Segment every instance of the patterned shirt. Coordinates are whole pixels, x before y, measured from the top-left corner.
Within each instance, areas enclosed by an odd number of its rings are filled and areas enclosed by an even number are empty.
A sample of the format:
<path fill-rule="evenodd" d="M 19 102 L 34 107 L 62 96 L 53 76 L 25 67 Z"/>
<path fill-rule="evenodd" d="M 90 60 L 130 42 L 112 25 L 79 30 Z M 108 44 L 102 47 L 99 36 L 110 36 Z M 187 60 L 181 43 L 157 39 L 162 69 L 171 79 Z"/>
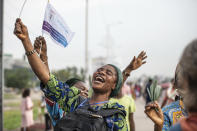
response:
<path fill-rule="evenodd" d="M 164 116 L 164 121 L 162 131 L 168 131 L 170 127 L 176 123 L 180 120 L 180 118 L 187 116 L 187 114 L 183 107 L 182 101 L 178 100 L 178 101 L 173 102 L 169 105 L 168 105 L 163 108 L 162 109 Z"/>
<path fill-rule="evenodd" d="M 79 96 L 80 92 L 81 91 L 74 87 L 70 87 L 65 83 L 63 83 L 56 79 L 54 75 L 50 74 L 50 79 L 44 88 L 41 87 L 46 96 L 47 97 L 58 103 L 61 108 L 66 113 L 73 112 L 80 104 L 77 100 L 77 99 Z M 106 118 L 107 127 L 112 130 L 121 131 L 128 131 L 127 126 L 125 118 L 120 114 L 117 114 L 110 117 Z M 109 101 L 109 102 L 104 104 L 103 106 L 99 106 L 95 105 L 94 104 L 93 109 L 97 110 L 104 109 L 118 109 L 123 111 L 125 113 L 124 106 L 118 104 L 118 103 Z"/>
<path fill-rule="evenodd" d="M 63 110 L 59 107 L 58 103 L 53 103 L 55 104 L 51 105 L 46 102 L 46 106 L 47 110 L 48 111 L 51 118 L 52 123 L 54 127 L 55 127 L 55 126 L 60 119 L 64 116 L 64 114 Z"/>

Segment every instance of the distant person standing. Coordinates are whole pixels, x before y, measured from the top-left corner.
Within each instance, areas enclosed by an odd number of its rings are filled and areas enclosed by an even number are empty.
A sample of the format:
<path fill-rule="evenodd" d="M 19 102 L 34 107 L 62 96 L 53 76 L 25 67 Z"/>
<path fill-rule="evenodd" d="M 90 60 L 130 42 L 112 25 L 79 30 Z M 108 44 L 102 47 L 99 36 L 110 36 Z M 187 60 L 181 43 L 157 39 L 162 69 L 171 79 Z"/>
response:
<path fill-rule="evenodd" d="M 135 87 L 133 83 L 131 82 L 128 83 L 128 84 L 130 87 L 131 95 L 134 100 L 136 100 Z"/>
<path fill-rule="evenodd" d="M 43 117 L 44 115 L 45 121 L 45 131 L 51 130 L 52 128 L 52 124 L 51 119 L 48 113 L 46 107 L 46 103 L 45 98 L 46 97 L 42 96 L 40 105 L 41 109 L 41 113 Z"/>
<path fill-rule="evenodd" d="M 31 127 L 34 123 L 33 118 L 33 109 L 32 111 L 33 107 L 33 103 L 30 97 L 30 89 L 25 89 L 22 94 L 22 101 L 21 106 L 22 120 L 21 127 L 21 131 L 29 131 L 30 129 L 30 125 Z"/>
<path fill-rule="evenodd" d="M 168 89 L 167 89 L 165 97 L 162 103 L 161 107 L 162 109 L 165 105 L 169 105 L 171 103 L 175 101 L 175 96 L 176 98 L 177 94 L 175 87 L 173 86 L 174 80 L 175 79 L 172 79 L 170 84 L 169 85 Z"/>
<path fill-rule="evenodd" d="M 139 84 L 135 84 L 134 90 L 137 98 L 139 98 L 141 95 L 141 86 Z"/>
<path fill-rule="evenodd" d="M 129 86 L 130 85 L 124 84 L 122 88 L 122 94 L 125 95 L 131 95 L 131 90 Z"/>
<path fill-rule="evenodd" d="M 145 89 L 146 97 L 146 104 L 150 102 L 151 102 L 151 100 L 147 90 L 149 89 L 150 91 L 150 87 L 152 83 L 152 79 L 150 77 L 149 79 Z"/>

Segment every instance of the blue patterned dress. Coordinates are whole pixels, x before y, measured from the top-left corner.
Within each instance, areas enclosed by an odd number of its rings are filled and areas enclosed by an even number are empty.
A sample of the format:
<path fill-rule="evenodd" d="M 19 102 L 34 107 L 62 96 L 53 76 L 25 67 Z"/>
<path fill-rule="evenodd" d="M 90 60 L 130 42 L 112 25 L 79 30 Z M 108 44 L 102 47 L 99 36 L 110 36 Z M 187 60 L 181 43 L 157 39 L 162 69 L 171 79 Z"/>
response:
<path fill-rule="evenodd" d="M 63 83 L 56 79 L 54 75 L 50 74 L 50 79 L 47 84 L 43 87 L 41 87 L 46 97 L 47 97 L 58 103 L 62 110 L 66 113 L 72 112 L 73 111 L 78 107 L 80 103 L 76 100 L 79 96 L 80 92 L 81 91 L 74 87 L 67 87 L 69 86 L 65 83 Z M 118 114 L 117 114 L 110 117 L 106 118 L 107 127 L 113 131 L 125 131 L 129 130 L 127 128 L 126 120 L 122 115 Z M 109 102 L 104 104 L 103 106 L 99 106 L 95 105 L 94 104 L 93 109 L 97 110 L 104 109 L 119 109 L 125 112 L 124 107 L 115 102 L 110 102 L 109 100 Z"/>
<path fill-rule="evenodd" d="M 170 127 L 179 121 L 180 119 L 181 118 L 185 116 L 187 116 L 187 114 L 184 108 L 183 107 L 182 101 L 178 100 L 179 101 L 172 102 L 172 103 L 168 105 L 163 108 L 162 109 L 164 116 L 164 121 L 162 131 L 168 131 Z"/>

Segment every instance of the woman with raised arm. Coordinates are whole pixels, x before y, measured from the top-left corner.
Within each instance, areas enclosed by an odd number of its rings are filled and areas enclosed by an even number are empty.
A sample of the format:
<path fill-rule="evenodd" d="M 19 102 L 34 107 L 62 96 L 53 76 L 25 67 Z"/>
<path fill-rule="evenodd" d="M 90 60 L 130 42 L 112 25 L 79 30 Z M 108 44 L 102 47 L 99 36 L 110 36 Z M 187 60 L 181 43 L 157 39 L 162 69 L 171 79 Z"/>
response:
<path fill-rule="evenodd" d="M 57 129 L 62 129 L 66 130 L 70 129 L 72 130 L 76 129 L 81 130 L 87 129 L 87 126 L 92 128 L 94 125 L 94 129 L 103 131 L 107 130 L 122 131 L 127 131 L 127 125 L 125 119 L 125 111 L 123 106 L 119 104 L 108 101 L 111 97 L 113 97 L 117 95 L 122 85 L 123 79 L 122 73 L 121 73 L 120 69 L 115 66 L 110 64 L 103 66 L 96 71 L 93 75 L 92 82 L 93 94 L 90 99 L 81 99 L 80 95 L 80 90 L 74 87 L 70 87 L 66 84 L 56 79 L 54 75 L 49 73 L 49 71 L 42 61 L 41 61 L 33 47 L 29 38 L 27 27 L 24 25 L 20 19 L 16 19 L 14 34 L 21 40 L 24 47 L 30 64 L 32 69 L 39 79 L 43 84 L 44 88 L 43 90 L 46 96 L 53 100 L 53 101 L 57 102 L 64 111 L 69 114 L 62 122 L 64 123 L 57 124 Z M 80 116 L 85 113 L 88 119 L 84 120 L 84 116 Z M 68 120 L 67 118 L 70 114 L 72 119 L 73 120 Z M 81 114 L 77 117 L 76 116 L 77 112 Z M 105 123 L 101 125 L 97 123 Z M 89 110 L 84 112 L 84 109 Z M 74 120 L 74 117 L 79 118 Z M 106 113 L 100 113 L 104 111 Z M 87 122 L 89 119 L 91 122 Z M 96 121 L 91 120 L 93 119 Z"/>
<path fill-rule="evenodd" d="M 117 99 L 110 99 L 113 100 L 115 102 L 117 102 L 125 107 L 126 113 L 127 113 L 126 118 L 128 129 L 128 131 L 135 131 L 135 126 L 133 114 L 135 111 L 135 103 L 131 96 L 125 96 L 123 97 L 121 89 L 120 92 L 116 98 Z M 124 69 L 122 73 L 123 77 L 123 82 L 126 81 L 126 80 L 132 71 L 136 70 L 144 64 L 146 63 L 145 59 L 147 58 L 146 54 L 143 50 L 138 56 L 137 59 L 134 55 L 134 57 L 127 67 Z M 42 60 L 48 68 L 47 55 L 47 46 L 44 37 L 38 36 L 40 37 L 37 37 L 34 43 L 34 47 Z M 59 108 L 58 104 L 53 102 L 50 102 L 50 100 L 46 99 L 48 104 L 47 109 L 51 116 L 53 124 L 54 127 L 58 121 L 63 117 L 63 114 L 61 108 Z M 87 94 L 87 89 L 81 80 L 76 79 L 72 78 L 74 79 L 68 80 L 66 82 L 70 87 L 72 86 L 76 86 L 74 87 L 78 88 L 84 92 L 81 95 L 85 97 L 89 97 L 88 96 L 83 94 Z M 80 82 L 84 85 L 79 84 L 77 83 Z M 71 81 L 74 80 L 76 81 Z M 86 90 L 84 90 L 85 88 Z"/>

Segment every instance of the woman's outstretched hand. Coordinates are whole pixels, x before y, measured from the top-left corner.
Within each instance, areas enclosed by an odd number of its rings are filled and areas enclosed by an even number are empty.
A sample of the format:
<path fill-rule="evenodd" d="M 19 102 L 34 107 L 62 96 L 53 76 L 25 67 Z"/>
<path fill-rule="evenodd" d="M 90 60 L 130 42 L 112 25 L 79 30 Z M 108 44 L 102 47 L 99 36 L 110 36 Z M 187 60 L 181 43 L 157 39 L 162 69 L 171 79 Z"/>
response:
<path fill-rule="evenodd" d="M 147 58 L 146 53 L 147 52 L 141 51 L 137 58 L 134 56 L 134 57 L 127 67 L 124 69 L 122 73 L 123 77 L 123 83 L 124 83 L 132 71 L 137 69 L 142 66 L 142 65 L 146 63 L 145 59 Z"/>
<path fill-rule="evenodd" d="M 129 65 L 131 69 L 131 70 L 135 70 L 142 66 L 142 65 L 146 63 L 145 59 L 147 58 L 146 54 L 147 53 L 143 51 L 141 52 L 140 53 L 136 59 L 135 55 L 134 57 L 130 64 Z"/>
<path fill-rule="evenodd" d="M 156 100 L 155 102 L 151 102 L 146 105 L 145 107 L 145 111 L 144 111 L 149 118 L 154 122 L 157 127 L 160 127 L 161 130 L 163 126 L 164 118 L 163 113 L 158 103 L 157 102 Z"/>

